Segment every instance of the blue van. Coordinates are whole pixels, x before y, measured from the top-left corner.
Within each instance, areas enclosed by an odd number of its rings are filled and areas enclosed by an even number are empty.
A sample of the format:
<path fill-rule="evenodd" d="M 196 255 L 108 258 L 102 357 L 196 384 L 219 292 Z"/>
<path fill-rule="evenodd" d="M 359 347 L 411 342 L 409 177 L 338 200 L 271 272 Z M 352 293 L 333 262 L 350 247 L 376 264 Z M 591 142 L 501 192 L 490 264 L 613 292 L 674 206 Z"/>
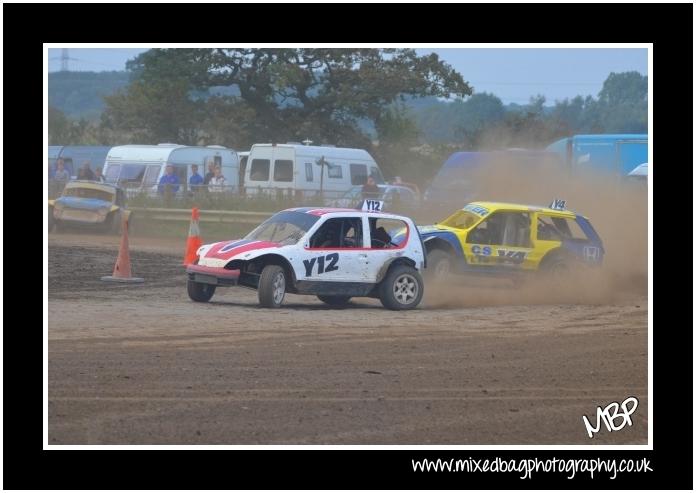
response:
<path fill-rule="evenodd" d="M 595 135 L 577 135 L 558 140 L 547 147 L 547 150 L 557 153 L 562 158 L 573 174 L 585 171 L 596 171 L 607 172 L 624 177 L 641 164 L 648 162 L 648 134 L 597 134 Z"/>

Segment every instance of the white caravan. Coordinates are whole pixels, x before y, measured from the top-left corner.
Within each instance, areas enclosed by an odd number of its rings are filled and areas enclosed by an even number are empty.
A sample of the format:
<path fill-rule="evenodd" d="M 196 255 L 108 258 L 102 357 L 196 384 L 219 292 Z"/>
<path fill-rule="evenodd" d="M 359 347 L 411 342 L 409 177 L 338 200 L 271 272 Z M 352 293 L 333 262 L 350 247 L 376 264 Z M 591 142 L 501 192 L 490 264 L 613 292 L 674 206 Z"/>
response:
<path fill-rule="evenodd" d="M 117 185 L 131 192 L 136 191 L 144 191 L 150 193 L 156 193 L 159 180 L 165 173 L 166 165 L 172 165 L 180 183 L 179 194 L 184 193 L 188 188 L 188 182 L 191 175 L 191 165 L 198 165 L 198 174 L 204 177 L 207 172 L 208 163 L 212 162 L 222 167 L 222 173 L 226 180 L 226 191 L 238 191 L 239 179 L 239 160 L 235 150 L 219 146 L 196 147 L 173 144 L 160 144 L 158 145 L 130 145 L 113 147 L 109 152 L 106 158 L 104 174 L 106 181 Z"/>
<path fill-rule="evenodd" d="M 251 148 L 243 175 L 244 179 L 243 186 L 247 194 L 264 193 L 279 193 L 309 196 L 316 195 L 323 189 L 326 198 L 337 198 L 356 185 L 363 185 L 370 174 L 377 183 L 384 183 L 383 175 L 377 163 L 367 151 L 360 149 L 304 145 L 297 143 L 286 144 L 255 144 Z"/>

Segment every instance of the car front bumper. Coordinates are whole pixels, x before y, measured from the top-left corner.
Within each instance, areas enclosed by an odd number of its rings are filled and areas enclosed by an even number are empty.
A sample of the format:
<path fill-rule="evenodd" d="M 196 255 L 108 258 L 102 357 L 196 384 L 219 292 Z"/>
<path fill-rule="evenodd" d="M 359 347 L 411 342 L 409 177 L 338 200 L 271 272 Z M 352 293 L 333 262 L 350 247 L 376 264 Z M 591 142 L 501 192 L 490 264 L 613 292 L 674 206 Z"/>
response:
<path fill-rule="evenodd" d="M 238 283 L 240 272 L 239 270 L 231 270 L 223 268 L 197 265 L 187 265 L 186 271 L 189 280 L 201 283 L 219 286 L 236 286 Z"/>

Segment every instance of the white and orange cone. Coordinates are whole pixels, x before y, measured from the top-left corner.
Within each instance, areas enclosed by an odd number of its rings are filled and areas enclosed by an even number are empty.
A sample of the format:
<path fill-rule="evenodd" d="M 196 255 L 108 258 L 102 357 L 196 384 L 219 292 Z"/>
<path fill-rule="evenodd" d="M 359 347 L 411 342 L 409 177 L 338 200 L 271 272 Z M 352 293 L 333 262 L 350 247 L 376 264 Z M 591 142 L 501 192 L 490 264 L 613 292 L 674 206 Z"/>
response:
<path fill-rule="evenodd" d="M 194 207 L 192 210 L 192 214 L 184 259 L 183 264 L 185 266 L 192 264 L 196 259 L 196 253 L 202 244 L 202 241 L 200 235 L 199 223 L 200 213 L 198 208 Z"/>
<path fill-rule="evenodd" d="M 124 216 L 122 220 L 122 237 L 118 255 L 113 272 L 112 276 L 105 276 L 100 279 L 104 281 L 110 281 L 126 283 L 140 283 L 145 282 L 143 278 L 132 277 L 129 249 L 128 234 L 128 219 Z"/>

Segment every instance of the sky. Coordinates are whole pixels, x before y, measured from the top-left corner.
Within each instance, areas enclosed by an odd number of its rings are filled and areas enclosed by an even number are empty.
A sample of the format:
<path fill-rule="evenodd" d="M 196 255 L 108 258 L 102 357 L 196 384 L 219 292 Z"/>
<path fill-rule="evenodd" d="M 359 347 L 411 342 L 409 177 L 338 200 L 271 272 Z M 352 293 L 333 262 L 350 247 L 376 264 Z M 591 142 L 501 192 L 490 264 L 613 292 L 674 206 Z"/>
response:
<path fill-rule="evenodd" d="M 529 102 L 530 97 L 540 94 L 546 96 L 547 104 L 578 95 L 596 95 L 601 90 L 603 82 L 611 72 L 637 71 L 646 76 L 648 69 L 648 50 L 644 48 L 453 48 L 420 49 L 416 50 L 420 54 L 435 52 L 460 73 L 474 88 L 476 92 L 489 92 L 495 94 L 506 104 L 513 103 L 524 104 Z M 93 71 L 124 70 L 126 61 L 147 49 L 123 48 L 76 49 L 70 48 L 68 66 L 70 70 Z M 60 70 L 62 49 L 49 49 L 49 72 Z"/>

